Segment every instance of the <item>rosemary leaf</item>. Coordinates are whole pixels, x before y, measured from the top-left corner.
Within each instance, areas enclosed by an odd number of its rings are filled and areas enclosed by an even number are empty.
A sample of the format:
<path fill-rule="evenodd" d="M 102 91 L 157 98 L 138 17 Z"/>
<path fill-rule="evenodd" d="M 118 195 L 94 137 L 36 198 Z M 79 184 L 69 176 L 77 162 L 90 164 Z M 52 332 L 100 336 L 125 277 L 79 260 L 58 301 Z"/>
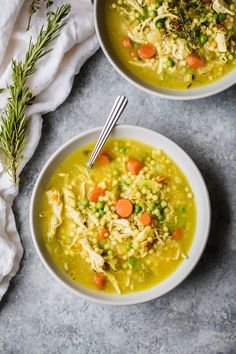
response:
<path fill-rule="evenodd" d="M 29 30 L 31 22 L 32 16 L 33 14 L 37 12 L 37 11 L 40 7 L 40 0 L 32 0 L 32 1 L 29 8 L 29 17 L 28 21 L 27 30 Z"/>

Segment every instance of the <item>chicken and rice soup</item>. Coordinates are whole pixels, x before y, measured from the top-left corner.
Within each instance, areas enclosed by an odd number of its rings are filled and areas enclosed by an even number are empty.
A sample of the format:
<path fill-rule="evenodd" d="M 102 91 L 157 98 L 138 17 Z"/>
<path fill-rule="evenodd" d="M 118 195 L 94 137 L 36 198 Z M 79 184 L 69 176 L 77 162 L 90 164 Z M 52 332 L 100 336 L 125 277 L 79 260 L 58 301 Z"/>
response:
<path fill-rule="evenodd" d="M 150 0 L 105 0 L 105 11 L 106 29 L 111 47 L 123 65 L 137 77 L 151 84 L 161 87 L 172 89 L 188 89 L 211 83 L 231 71 L 236 65 L 236 0 L 166 0 L 162 1 Z"/>
<path fill-rule="evenodd" d="M 42 211 L 39 216 L 41 221 L 42 233 L 48 251 L 55 264 L 69 277 L 85 287 L 99 291 L 122 294 L 143 290 L 152 287 L 163 280 L 176 270 L 183 260 L 187 258 L 195 231 L 196 215 L 194 196 L 188 181 L 178 166 L 161 150 L 130 139 L 109 139 L 91 170 L 85 166 L 94 145 L 93 143 L 79 149 L 69 156 L 53 174 L 43 196 Z"/>

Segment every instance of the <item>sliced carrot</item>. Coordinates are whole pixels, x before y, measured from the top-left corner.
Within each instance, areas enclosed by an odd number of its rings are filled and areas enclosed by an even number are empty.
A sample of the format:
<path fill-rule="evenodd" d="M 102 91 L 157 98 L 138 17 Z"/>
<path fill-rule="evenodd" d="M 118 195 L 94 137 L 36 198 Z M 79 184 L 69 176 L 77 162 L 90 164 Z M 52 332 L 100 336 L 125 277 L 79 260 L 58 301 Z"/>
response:
<path fill-rule="evenodd" d="M 107 235 L 109 232 L 108 228 L 104 227 L 106 228 L 103 228 L 103 229 L 99 231 L 99 239 L 104 240 L 107 238 Z"/>
<path fill-rule="evenodd" d="M 54 201 L 55 201 L 59 198 L 58 197 L 56 194 L 52 194 L 51 196 L 51 200 Z"/>
<path fill-rule="evenodd" d="M 161 175 L 157 177 L 156 180 L 158 183 L 162 184 L 166 184 L 167 183 L 169 179 L 168 176 L 162 175 Z"/>
<path fill-rule="evenodd" d="M 152 222 L 152 217 L 148 214 L 140 214 L 139 219 L 142 224 L 146 226 L 151 224 Z"/>
<path fill-rule="evenodd" d="M 187 66 L 193 69 L 198 69 L 204 66 L 205 65 L 204 61 L 197 55 L 195 54 L 191 54 L 187 56 L 186 60 Z"/>
<path fill-rule="evenodd" d="M 138 174 L 143 167 L 144 167 L 143 163 L 139 160 L 133 159 L 129 159 L 127 162 L 127 168 L 128 170 L 136 175 L 138 175 Z"/>
<path fill-rule="evenodd" d="M 180 240 L 178 239 L 182 238 L 184 232 L 182 228 L 176 228 L 172 233 L 172 237 L 176 240 Z"/>
<path fill-rule="evenodd" d="M 75 249 L 80 250 L 81 250 L 81 246 L 80 242 L 76 242 L 73 246 Z"/>
<path fill-rule="evenodd" d="M 117 201 L 116 208 L 116 212 L 119 216 L 123 217 L 127 217 L 131 215 L 133 210 L 133 205 L 131 201 L 127 199 L 120 199 Z"/>
<path fill-rule="evenodd" d="M 97 202 L 100 196 L 104 196 L 105 194 L 105 190 L 101 188 L 96 188 L 94 189 L 88 193 L 88 197 L 87 195 L 89 201 L 92 202 Z"/>
<path fill-rule="evenodd" d="M 97 161 L 103 165 L 108 165 L 110 164 L 110 160 L 109 156 L 105 153 L 101 153 L 97 158 Z"/>
<path fill-rule="evenodd" d="M 126 48 L 132 48 L 132 43 L 129 37 L 125 37 L 123 40 L 123 46 Z"/>
<path fill-rule="evenodd" d="M 102 273 L 96 273 L 94 276 L 94 281 L 96 286 L 99 290 L 103 290 L 105 288 L 106 282 L 106 276 Z"/>
<path fill-rule="evenodd" d="M 153 58 L 156 54 L 156 49 L 152 44 L 148 43 L 149 44 L 143 44 L 139 47 L 138 52 L 139 56 L 144 59 L 149 59 Z"/>

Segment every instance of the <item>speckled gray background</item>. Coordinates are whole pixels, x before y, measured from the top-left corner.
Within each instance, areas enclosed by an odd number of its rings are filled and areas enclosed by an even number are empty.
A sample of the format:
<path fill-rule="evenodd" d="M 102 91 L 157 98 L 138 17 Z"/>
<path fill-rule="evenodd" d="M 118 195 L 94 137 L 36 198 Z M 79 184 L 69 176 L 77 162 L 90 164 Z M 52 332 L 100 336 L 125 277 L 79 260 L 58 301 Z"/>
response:
<path fill-rule="evenodd" d="M 25 251 L 20 270 L 12 282 L 9 290 L 0 306 L 0 353 L 25 354 L 64 353 L 93 354 L 137 354 L 159 353 L 164 354 L 236 354 L 236 236 L 235 231 L 236 211 L 236 85 L 223 93 L 210 98 L 191 102 L 177 102 L 160 99 L 143 93 L 126 82 L 114 71 L 100 51 L 83 67 L 81 72 L 75 79 L 73 90 L 66 102 L 56 111 L 45 116 L 42 139 L 35 155 L 22 174 L 20 194 L 15 203 L 14 208 L 17 224 Z M 159 299 L 142 305 L 123 307 L 102 306 L 83 301 L 57 283 L 46 271 L 35 252 L 30 236 L 28 219 L 29 205 L 32 189 L 39 172 L 51 154 L 63 143 L 77 133 L 103 123 L 117 94 L 126 94 L 129 99 L 129 104 L 121 121 L 150 128 L 163 133 L 181 146 L 195 161 L 201 170 L 209 188 L 212 205 L 212 227 L 207 248 L 201 260 L 190 276 L 175 290 Z"/>

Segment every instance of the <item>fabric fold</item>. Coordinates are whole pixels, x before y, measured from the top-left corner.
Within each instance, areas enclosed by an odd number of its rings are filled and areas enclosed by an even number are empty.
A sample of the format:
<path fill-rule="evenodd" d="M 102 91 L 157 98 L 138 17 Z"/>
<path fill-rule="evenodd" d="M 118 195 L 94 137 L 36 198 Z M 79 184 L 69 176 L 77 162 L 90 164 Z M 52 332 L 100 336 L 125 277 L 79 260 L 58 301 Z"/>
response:
<path fill-rule="evenodd" d="M 64 3 L 70 3 L 72 7 L 65 24 L 60 31 L 60 35 L 52 44 L 53 50 L 37 64 L 37 70 L 27 83 L 35 97 L 33 104 L 27 109 L 27 116 L 31 117 L 28 131 L 28 141 L 24 160 L 21 166 L 20 172 L 33 155 L 40 139 L 42 128 L 42 115 L 56 109 L 69 96 L 73 83 L 74 75 L 79 73 L 81 67 L 89 57 L 93 55 L 99 47 L 94 28 L 93 19 L 93 8 L 90 0 L 71 0 L 67 1 L 57 0 L 53 6 L 60 6 Z M 1 2 L 0 25 L 0 88 L 6 87 L 11 81 L 11 59 L 24 60 L 30 37 L 35 40 L 39 33 L 40 29 L 46 22 L 46 10 L 43 5 L 32 17 L 30 30 L 26 31 L 28 20 L 28 10 L 31 1 L 15 0 L 5 1 Z M 0 300 L 6 291 L 12 277 L 16 274 L 23 251 L 11 207 L 14 199 L 18 192 L 18 186 L 14 186 L 4 168 L 0 164 Z M 0 97 L 0 111 L 3 111 L 8 95 L 5 91 Z"/>

